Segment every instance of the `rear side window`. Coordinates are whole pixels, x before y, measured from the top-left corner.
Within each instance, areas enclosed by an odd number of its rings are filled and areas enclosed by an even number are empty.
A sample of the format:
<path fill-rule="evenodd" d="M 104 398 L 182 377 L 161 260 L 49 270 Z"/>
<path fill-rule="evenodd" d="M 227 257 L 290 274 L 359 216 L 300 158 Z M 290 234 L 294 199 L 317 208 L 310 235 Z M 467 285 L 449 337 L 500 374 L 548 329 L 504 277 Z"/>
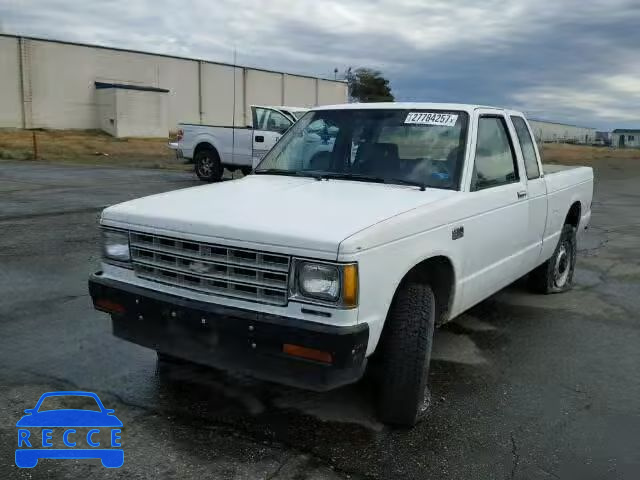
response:
<path fill-rule="evenodd" d="M 525 121 L 522 117 L 515 116 L 511 116 L 511 119 L 514 125 L 521 148 L 525 164 L 527 179 L 535 179 L 540 177 L 540 172 L 533 142 Z"/>
<path fill-rule="evenodd" d="M 503 185 L 515 182 L 519 180 L 516 159 L 504 118 L 499 116 L 484 116 L 479 118 L 478 129 L 478 134 L 474 166 L 471 184 L 471 190 L 479 190 Z"/>

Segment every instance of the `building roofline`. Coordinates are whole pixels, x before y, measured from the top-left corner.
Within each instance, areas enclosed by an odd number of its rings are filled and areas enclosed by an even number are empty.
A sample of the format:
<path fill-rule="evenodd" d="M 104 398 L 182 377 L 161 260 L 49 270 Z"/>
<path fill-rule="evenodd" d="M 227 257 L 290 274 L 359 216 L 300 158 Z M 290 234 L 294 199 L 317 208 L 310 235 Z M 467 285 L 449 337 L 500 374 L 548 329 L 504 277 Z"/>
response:
<path fill-rule="evenodd" d="M 269 73 L 273 73 L 326 81 L 345 84 L 348 83 L 346 81 L 327 78 L 316 76 L 274 70 L 251 66 L 215 61 L 192 57 L 188 57 L 130 49 L 94 44 L 76 42 L 33 36 L 21 35 L 5 33 L 0 33 L 0 37 L 12 38 L 54 43 L 66 45 L 94 48 L 146 55 L 181 60 L 201 62 L 209 64 L 248 69 Z"/>
<path fill-rule="evenodd" d="M 633 133 L 640 134 L 640 128 L 638 129 L 615 129 L 610 133 Z"/>
<path fill-rule="evenodd" d="M 94 83 L 96 89 L 121 89 L 143 91 L 156 92 L 165 93 L 169 93 L 170 90 L 167 89 L 149 86 L 145 86 L 132 84 L 110 83 L 95 81 Z"/>
<path fill-rule="evenodd" d="M 580 125 L 570 124 L 567 123 L 550 121 L 542 119 L 536 118 L 528 118 L 529 122 L 530 121 L 545 123 L 567 126 L 571 127 L 588 129 L 593 130 L 598 130 L 594 127 L 589 127 Z"/>

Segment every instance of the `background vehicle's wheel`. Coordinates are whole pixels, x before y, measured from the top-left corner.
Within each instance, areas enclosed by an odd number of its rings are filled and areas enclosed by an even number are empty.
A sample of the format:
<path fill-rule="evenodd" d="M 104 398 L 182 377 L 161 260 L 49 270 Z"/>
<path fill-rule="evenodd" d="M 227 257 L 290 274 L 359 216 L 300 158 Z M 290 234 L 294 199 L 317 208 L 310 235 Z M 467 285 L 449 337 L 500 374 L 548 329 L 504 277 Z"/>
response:
<path fill-rule="evenodd" d="M 221 180 L 223 173 L 223 168 L 221 164 L 219 156 L 215 150 L 209 149 L 204 149 L 198 151 L 194 157 L 195 171 L 199 179 L 208 182 L 216 182 Z"/>
<path fill-rule="evenodd" d="M 529 282 L 531 287 L 536 291 L 547 294 L 550 293 L 558 293 L 570 290 L 573 286 L 573 278 L 576 260 L 577 247 L 576 234 L 576 228 L 569 224 L 564 224 L 559 241 L 552 257 L 531 272 L 529 276 Z"/>
<path fill-rule="evenodd" d="M 433 338 L 435 318 L 435 297 L 430 285 L 415 283 L 406 283 L 398 292 L 389 313 L 379 348 L 377 382 L 377 403 L 378 417 L 386 423 L 404 426 L 411 426 L 415 424 L 420 414 L 427 406 L 427 381 Z"/>
<path fill-rule="evenodd" d="M 245 176 L 249 175 L 251 173 L 252 169 L 251 167 L 242 167 L 241 170 L 242 174 Z"/>

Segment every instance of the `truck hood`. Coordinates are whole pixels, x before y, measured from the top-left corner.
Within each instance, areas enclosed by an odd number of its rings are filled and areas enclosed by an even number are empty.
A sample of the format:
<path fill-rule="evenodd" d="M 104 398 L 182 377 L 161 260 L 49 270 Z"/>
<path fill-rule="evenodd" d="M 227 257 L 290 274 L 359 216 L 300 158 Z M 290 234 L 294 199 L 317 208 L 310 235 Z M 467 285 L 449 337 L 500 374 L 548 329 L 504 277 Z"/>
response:
<path fill-rule="evenodd" d="M 102 224 L 135 229 L 197 240 L 278 251 L 284 248 L 298 251 L 293 253 L 321 254 L 325 257 L 337 255 L 339 245 L 344 239 L 373 225 L 407 211 L 455 194 L 450 190 L 429 189 L 421 191 L 415 187 L 339 180 L 318 180 L 310 178 L 263 175 L 251 175 L 242 179 L 179 190 L 150 196 L 115 205 L 104 210 L 102 214 Z"/>

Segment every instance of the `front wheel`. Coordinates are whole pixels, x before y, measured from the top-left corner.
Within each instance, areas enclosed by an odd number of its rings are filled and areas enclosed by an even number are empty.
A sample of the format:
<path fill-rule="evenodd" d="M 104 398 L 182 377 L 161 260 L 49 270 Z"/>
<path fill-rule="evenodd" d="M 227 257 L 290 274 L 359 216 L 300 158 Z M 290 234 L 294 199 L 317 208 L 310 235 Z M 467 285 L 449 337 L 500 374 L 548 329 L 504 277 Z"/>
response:
<path fill-rule="evenodd" d="M 195 172 L 200 180 L 208 182 L 216 182 L 221 180 L 223 173 L 223 168 L 221 164 L 219 156 L 215 150 L 207 149 L 205 150 L 201 150 L 194 156 Z"/>
<path fill-rule="evenodd" d="M 430 286 L 417 283 L 406 283 L 398 292 L 390 310 L 382 337 L 378 357 L 380 371 L 377 383 L 377 405 L 378 417 L 385 423 L 403 426 L 413 426 L 427 406 L 428 393 L 427 382 L 435 322 L 435 296 Z"/>
<path fill-rule="evenodd" d="M 569 224 L 564 224 L 559 241 L 552 257 L 538 267 L 530 273 L 529 280 L 530 286 L 536 291 L 547 294 L 552 293 L 558 293 L 570 290 L 573 286 L 573 278 L 576 261 L 577 246 L 576 233 L 576 228 Z"/>

